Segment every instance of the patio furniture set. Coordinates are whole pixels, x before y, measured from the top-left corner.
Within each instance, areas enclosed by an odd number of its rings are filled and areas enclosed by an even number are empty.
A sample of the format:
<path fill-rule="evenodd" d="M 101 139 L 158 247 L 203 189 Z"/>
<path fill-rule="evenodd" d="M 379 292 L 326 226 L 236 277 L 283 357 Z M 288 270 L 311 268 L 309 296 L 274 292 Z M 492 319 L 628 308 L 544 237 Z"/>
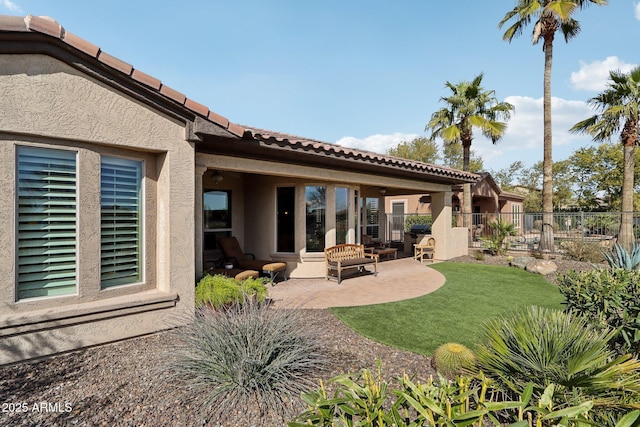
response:
<path fill-rule="evenodd" d="M 280 272 L 286 281 L 286 263 L 269 260 L 257 260 L 253 254 L 243 252 L 237 239 L 232 236 L 218 239 L 219 249 L 205 251 L 205 271 L 210 274 L 222 274 L 240 281 L 248 278 L 267 277 L 273 285 Z M 360 272 L 366 271 L 364 267 L 372 265 L 374 269 L 374 276 L 377 276 L 377 264 L 382 256 L 397 258 L 397 248 L 391 247 L 389 242 L 376 242 L 369 236 L 363 236 L 363 244 L 340 244 L 325 249 L 326 279 L 337 275 L 337 282 L 341 283 L 344 271 L 354 269 Z M 425 259 L 433 261 L 435 246 L 435 239 L 430 235 L 425 235 L 414 246 L 414 258 L 422 263 Z"/>
<path fill-rule="evenodd" d="M 218 244 L 221 249 L 215 250 L 205 251 L 205 268 L 208 273 L 213 274 L 221 274 L 229 277 L 233 277 L 240 281 L 249 278 L 256 278 L 260 276 L 268 277 L 270 282 L 274 284 L 278 275 L 281 273 L 286 281 L 286 270 L 287 264 L 284 262 L 275 262 L 271 260 L 257 260 L 254 254 L 243 252 L 236 238 L 232 237 L 223 237 L 218 239 Z"/>

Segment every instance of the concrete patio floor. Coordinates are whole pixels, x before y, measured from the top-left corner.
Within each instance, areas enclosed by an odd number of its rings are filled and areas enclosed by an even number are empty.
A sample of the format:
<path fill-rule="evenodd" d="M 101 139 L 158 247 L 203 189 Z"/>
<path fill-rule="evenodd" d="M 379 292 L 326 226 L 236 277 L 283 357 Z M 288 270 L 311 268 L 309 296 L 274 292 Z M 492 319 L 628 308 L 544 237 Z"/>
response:
<path fill-rule="evenodd" d="M 327 280 L 323 277 L 310 279 L 290 279 L 286 281 L 278 282 L 275 286 L 268 285 L 269 296 L 276 307 L 304 308 L 315 309 L 333 307 L 354 306 L 365 305 L 410 299 L 435 291 L 444 284 L 445 280 L 443 275 L 429 267 L 429 263 L 421 264 L 412 258 L 401 258 L 393 260 L 386 260 L 378 263 L 378 275 L 374 278 L 373 273 L 347 277 L 338 285 L 335 279 Z"/>

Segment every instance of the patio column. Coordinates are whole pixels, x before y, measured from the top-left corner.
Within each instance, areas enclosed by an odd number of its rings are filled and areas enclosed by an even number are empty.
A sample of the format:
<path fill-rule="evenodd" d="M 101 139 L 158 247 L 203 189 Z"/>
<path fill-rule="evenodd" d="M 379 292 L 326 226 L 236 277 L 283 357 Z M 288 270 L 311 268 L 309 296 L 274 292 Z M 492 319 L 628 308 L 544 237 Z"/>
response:
<path fill-rule="evenodd" d="M 195 230 L 195 234 L 194 238 L 195 244 L 195 279 L 197 280 L 203 272 L 203 175 L 207 170 L 207 166 L 196 165 L 195 170 L 195 210 L 194 214 Z"/>
<path fill-rule="evenodd" d="M 452 227 L 452 200 L 453 192 L 449 191 L 441 192 L 431 193 L 432 225 L 432 233 L 436 241 L 435 259 L 442 260 L 446 260 L 468 254 L 468 247 L 467 240 L 468 229 L 465 227 Z"/>

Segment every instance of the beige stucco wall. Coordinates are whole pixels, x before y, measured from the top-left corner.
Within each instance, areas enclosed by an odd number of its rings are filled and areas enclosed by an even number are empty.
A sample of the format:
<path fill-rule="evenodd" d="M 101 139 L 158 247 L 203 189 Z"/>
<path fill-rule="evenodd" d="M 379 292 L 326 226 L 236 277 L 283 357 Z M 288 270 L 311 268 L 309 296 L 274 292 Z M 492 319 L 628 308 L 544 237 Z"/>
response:
<path fill-rule="evenodd" d="M 194 244 L 194 225 L 192 220 L 194 209 L 194 146 L 185 140 L 184 125 L 90 78 L 56 59 L 41 55 L 0 55 L 0 201 L 0 221 L 3 225 L 0 244 L 0 332 L 0 363 L 152 332 L 177 322 L 174 317 L 179 312 L 190 314 L 193 310 Z M 15 170 L 16 152 L 19 145 L 77 151 L 78 191 L 78 246 L 77 295 L 32 299 L 16 302 Z M 117 156 L 144 161 L 144 278 L 142 283 L 100 291 L 99 257 L 100 253 L 100 216 L 99 167 L 101 155 Z M 53 324 L 59 325 L 56 332 L 40 330 Z M 37 321 L 33 326 L 22 327 L 31 320 Z M 105 317 L 96 312 L 111 313 Z"/>

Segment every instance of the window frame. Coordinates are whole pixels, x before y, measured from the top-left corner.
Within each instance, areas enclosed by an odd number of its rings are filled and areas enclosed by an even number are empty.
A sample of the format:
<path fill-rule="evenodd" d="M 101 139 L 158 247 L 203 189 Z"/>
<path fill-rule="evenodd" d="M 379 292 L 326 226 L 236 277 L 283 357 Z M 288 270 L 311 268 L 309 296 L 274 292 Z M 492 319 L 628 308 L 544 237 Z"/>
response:
<path fill-rule="evenodd" d="M 223 236 L 228 237 L 232 235 L 233 229 L 233 194 L 231 189 L 223 189 L 207 188 L 202 190 L 202 233 L 203 251 L 217 249 L 217 238 Z M 225 193 L 227 198 L 228 224 L 228 226 L 217 228 L 207 228 L 206 214 L 205 205 L 206 207 L 205 196 L 207 192 L 216 192 Z M 207 245 L 208 240 L 207 235 L 213 236 L 213 245 Z"/>
<path fill-rule="evenodd" d="M 99 177 L 100 195 L 100 221 L 101 225 L 100 240 L 100 259 L 99 263 L 100 271 L 100 290 L 103 291 L 128 286 L 139 285 L 145 283 L 146 271 L 145 267 L 146 247 L 146 212 L 145 205 L 146 197 L 145 178 L 146 164 L 144 160 L 122 156 L 116 156 L 104 154 L 100 154 L 100 173 Z M 106 285 L 103 276 L 103 229 L 102 225 L 103 219 L 103 173 L 102 171 L 104 159 L 111 159 L 123 163 L 135 163 L 137 166 L 138 177 L 137 198 L 138 209 L 137 230 L 137 244 L 138 248 L 137 263 L 137 276 L 135 281 L 111 284 Z"/>
<path fill-rule="evenodd" d="M 78 235 L 80 231 L 79 226 L 79 215 L 80 205 L 79 201 L 80 171 L 80 162 L 78 151 L 74 149 L 54 148 L 26 145 L 17 145 L 15 153 L 15 180 L 14 184 L 15 194 L 15 261 L 15 269 L 14 298 L 15 302 L 75 296 L 79 294 L 80 285 L 78 273 L 79 251 Z M 61 161 L 66 154 L 68 162 L 73 156 L 73 188 L 74 192 L 73 233 L 73 266 L 73 291 L 58 293 L 54 291 L 63 287 L 50 287 L 48 291 L 46 286 L 50 281 L 42 285 L 41 292 L 55 292 L 47 295 L 19 296 L 29 291 L 24 289 L 20 280 L 20 269 L 21 265 L 20 258 L 21 240 L 20 233 L 21 215 L 20 211 L 21 201 L 21 173 L 20 164 L 22 155 L 26 156 L 30 151 L 33 158 L 36 152 L 49 152 L 49 156 L 41 155 L 43 159 L 51 159 L 57 156 L 51 153 L 57 153 Z M 48 230 L 56 235 L 55 230 L 64 230 L 55 225 Z M 46 198 L 57 197 L 51 195 L 52 191 L 47 191 Z M 52 222 L 50 213 L 46 216 L 48 223 Z M 60 190 L 65 187 L 51 185 L 52 189 L 56 187 Z M 57 270 L 54 266 L 50 271 Z M 51 172 L 56 170 L 51 166 Z M 55 201 L 52 205 L 56 205 Z"/>

